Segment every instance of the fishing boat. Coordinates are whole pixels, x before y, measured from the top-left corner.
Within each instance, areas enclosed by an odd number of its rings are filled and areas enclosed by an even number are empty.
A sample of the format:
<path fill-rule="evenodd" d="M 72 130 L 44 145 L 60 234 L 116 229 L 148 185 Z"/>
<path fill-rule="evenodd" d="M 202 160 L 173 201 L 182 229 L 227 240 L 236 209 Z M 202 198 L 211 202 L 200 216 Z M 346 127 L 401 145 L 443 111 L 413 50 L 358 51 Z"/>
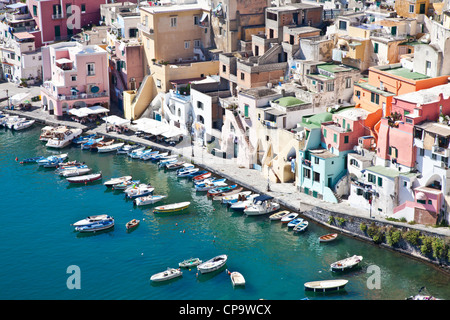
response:
<path fill-rule="evenodd" d="M 185 161 L 174 161 L 176 162 L 172 162 L 166 163 L 165 168 L 165 169 L 169 170 L 173 170 L 182 168 L 185 163 Z"/>
<path fill-rule="evenodd" d="M 135 159 L 140 158 L 140 157 L 143 153 L 146 148 L 147 147 L 144 146 L 140 147 L 136 149 L 135 149 L 128 153 L 128 155 L 130 158 L 134 158 Z"/>
<path fill-rule="evenodd" d="M 136 185 L 138 185 L 140 182 L 140 180 L 127 180 L 113 186 L 111 187 L 115 190 L 125 190 L 131 186 Z"/>
<path fill-rule="evenodd" d="M 332 241 L 336 239 L 338 235 L 337 233 L 332 233 L 334 234 L 327 234 L 319 237 L 319 241 L 322 242 L 328 242 Z"/>
<path fill-rule="evenodd" d="M 36 163 L 40 160 L 43 160 L 44 158 L 43 156 L 39 156 L 37 157 L 27 158 L 20 161 L 20 164 L 32 163 Z"/>
<path fill-rule="evenodd" d="M 114 144 L 115 140 L 113 139 L 109 140 L 106 140 L 108 141 L 103 140 L 99 142 L 95 143 L 94 143 L 90 146 L 89 150 L 93 152 L 98 151 L 99 148 L 108 147 Z"/>
<path fill-rule="evenodd" d="M 121 177 L 113 178 L 103 183 L 107 187 L 112 187 L 126 181 L 130 181 L 132 178 L 132 176 L 123 176 Z"/>
<path fill-rule="evenodd" d="M 179 202 L 181 203 L 176 203 L 160 206 L 154 208 L 153 212 L 156 213 L 168 213 L 181 211 L 189 207 L 190 203 L 191 202 Z"/>
<path fill-rule="evenodd" d="M 167 152 L 163 153 L 160 153 L 152 155 L 149 159 L 150 161 L 155 162 L 159 161 L 159 159 L 163 157 L 168 156 L 169 153 Z"/>
<path fill-rule="evenodd" d="M 140 222 L 140 220 L 139 220 L 134 219 L 126 223 L 126 229 L 129 230 L 134 228 L 138 226 Z"/>
<path fill-rule="evenodd" d="M 193 164 L 189 163 L 182 163 L 184 164 L 180 168 L 176 170 L 177 175 L 180 174 L 182 174 L 186 172 L 189 172 L 190 170 L 195 168 Z"/>
<path fill-rule="evenodd" d="M 186 178 L 191 177 L 195 174 L 200 171 L 200 170 L 201 169 L 192 167 L 192 168 L 187 169 L 180 172 L 177 172 L 177 177 L 182 178 Z"/>
<path fill-rule="evenodd" d="M 16 130 L 23 130 L 28 128 L 32 126 L 35 122 L 35 120 L 26 120 L 26 119 L 23 121 L 21 121 L 13 124 L 11 128 L 11 129 Z"/>
<path fill-rule="evenodd" d="M 294 225 L 293 231 L 296 233 L 305 231 L 309 224 L 309 222 L 305 220 L 303 220 L 303 221 L 295 226 Z"/>
<path fill-rule="evenodd" d="M 26 118 L 25 118 L 18 116 L 15 115 L 11 116 L 7 116 L 2 119 L 7 119 L 5 120 L 4 120 L 3 125 L 7 127 L 9 129 L 13 129 L 13 127 L 17 124 L 22 123 L 20 122 L 26 121 Z"/>
<path fill-rule="evenodd" d="M 224 204 L 229 204 L 248 199 L 252 192 L 250 191 L 242 191 L 231 195 L 227 195 L 222 197 L 221 202 Z"/>
<path fill-rule="evenodd" d="M 242 274 L 236 271 L 232 272 L 229 272 L 230 278 L 233 286 L 245 286 L 245 279 Z"/>
<path fill-rule="evenodd" d="M 97 181 L 98 180 L 102 178 L 102 174 L 100 171 L 99 173 L 83 175 L 79 176 L 72 177 L 68 177 L 66 180 L 71 183 L 82 183 L 86 184 L 89 182 Z"/>
<path fill-rule="evenodd" d="M 107 220 L 103 220 L 87 225 L 79 226 L 75 228 L 75 230 L 84 233 L 91 232 L 95 232 L 105 230 L 114 227 L 114 219 L 105 219 Z"/>
<path fill-rule="evenodd" d="M 160 158 L 158 166 L 160 167 L 164 167 L 169 163 L 177 162 L 178 155 L 172 155 L 168 156 L 165 156 L 167 157 Z"/>
<path fill-rule="evenodd" d="M 84 150 L 90 150 L 93 145 L 98 143 L 102 141 L 103 141 L 104 137 L 102 137 L 96 138 L 94 137 L 89 139 L 85 142 L 80 144 L 81 149 Z"/>
<path fill-rule="evenodd" d="M 169 268 L 165 271 L 161 272 L 155 274 L 151 276 L 150 280 L 156 282 L 169 280 L 175 278 L 182 276 L 182 271 L 179 269 Z"/>
<path fill-rule="evenodd" d="M 155 155 L 159 153 L 159 151 L 149 151 L 151 152 L 147 152 L 142 155 L 140 159 L 145 161 L 149 160 Z"/>
<path fill-rule="evenodd" d="M 154 188 L 149 184 L 138 184 L 140 185 L 134 187 L 128 188 L 124 191 L 127 197 L 131 199 L 137 198 L 139 197 L 146 196 L 150 194 L 154 191 Z"/>
<path fill-rule="evenodd" d="M 242 187 L 238 187 L 226 192 L 222 192 L 217 194 L 212 197 L 212 200 L 218 201 L 222 201 L 223 198 L 229 196 L 236 195 L 234 194 L 239 194 L 243 189 Z"/>
<path fill-rule="evenodd" d="M 226 264 L 228 258 L 227 255 L 223 254 L 215 257 L 197 266 L 197 270 L 202 274 L 212 272 L 221 268 Z"/>
<path fill-rule="evenodd" d="M 73 226 L 77 227 L 80 226 L 90 225 L 97 222 L 105 220 L 110 220 L 114 218 L 106 214 L 101 214 L 103 215 L 95 215 L 89 216 L 85 218 L 74 223 Z"/>
<path fill-rule="evenodd" d="M 53 155 L 48 157 L 37 161 L 37 164 L 40 166 L 44 166 L 52 164 L 59 164 L 61 163 L 68 158 L 68 154 L 64 153 L 65 154 Z"/>
<path fill-rule="evenodd" d="M 68 169 L 72 169 L 86 166 L 87 165 L 83 162 L 80 162 L 76 160 L 72 160 L 74 161 L 62 162 L 57 165 L 55 173 L 58 173 L 64 170 Z"/>
<path fill-rule="evenodd" d="M 80 136 L 72 140 L 72 143 L 78 145 L 80 145 L 86 143 L 91 139 L 93 139 L 95 138 L 97 134 L 95 133 L 93 134 L 86 135 L 84 136 Z"/>
<path fill-rule="evenodd" d="M 303 220 L 303 219 L 298 217 L 294 219 L 287 223 L 287 227 L 289 228 L 293 228 L 294 227 L 298 224 L 304 221 Z"/>
<path fill-rule="evenodd" d="M 342 279 L 337 279 L 335 280 L 325 280 L 308 282 L 304 284 L 305 289 L 306 291 L 321 292 L 337 291 L 338 290 L 343 289 L 348 282 L 348 280 Z"/>
<path fill-rule="evenodd" d="M 200 192 L 207 191 L 214 188 L 227 186 L 226 182 L 225 184 L 226 179 L 220 179 L 212 181 L 196 184 L 195 187 L 196 191 Z"/>
<path fill-rule="evenodd" d="M 252 205 L 244 209 L 244 214 L 248 215 L 249 216 L 261 215 L 263 214 L 272 213 L 276 211 L 280 208 L 280 204 L 277 203 L 273 201 L 273 197 L 265 195 L 260 195 L 260 196 L 253 199 L 253 201 Z"/>
<path fill-rule="evenodd" d="M 192 177 L 192 179 L 194 182 L 198 182 L 202 181 L 211 177 L 212 173 L 210 172 L 205 172 L 205 173 Z"/>
<path fill-rule="evenodd" d="M 344 271 L 352 268 L 356 266 L 363 260 L 363 256 L 354 255 L 353 256 L 340 260 L 331 264 L 330 267 L 332 271 Z"/>
<path fill-rule="evenodd" d="M 286 224 L 290 222 L 292 220 L 296 218 L 297 218 L 298 214 L 299 213 L 297 213 L 292 212 L 288 214 L 281 218 L 281 222 Z"/>
<path fill-rule="evenodd" d="M 134 203 L 138 206 L 142 206 L 146 205 L 153 204 L 167 197 L 166 195 L 147 195 L 149 196 L 144 196 L 136 198 L 134 201 Z"/>
<path fill-rule="evenodd" d="M 235 211 L 242 211 L 248 207 L 250 207 L 253 203 L 254 198 L 255 198 L 261 195 L 259 194 L 255 194 L 250 196 L 245 200 L 236 202 L 231 204 L 230 209 L 234 210 Z"/>
<path fill-rule="evenodd" d="M 282 210 L 284 211 L 280 211 L 269 216 L 269 219 L 273 221 L 276 220 L 280 220 L 284 217 L 291 213 L 290 211 Z"/>
<path fill-rule="evenodd" d="M 97 152 L 102 153 L 104 153 L 116 151 L 121 148 L 124 144 L 125 143 L 114 143 L 110 145 L 100 146 L 97 147 Z"/>
<path fill-rule="evenodd" d="M 71 144 L 72 140 L 76 138 L 82 134 L 82 129 L 76 128 L 72 128 L 62 127 L 59 129 L 54 131 L 53 133 L 53 137 L 47 141 L 46 146 L 52 148 L 63 148 Z"/>
<path fill-rule="evenodd" d="M 182 268 L 188 268 L 192 267 L 197 266 L 202 263 L 202 262 L 203 261 L 198 258 L 189 258 L 179 263 L 179 267 Z"/>
<path fill-rule="evenodd" d="M 218 194 L 230 191 L 236 188 L 237 188 L 237 184 L 234 184 L 232 185 L 220 187 L 215 188 L 208 190 L 207 195 L 209 197 L 211 197 Z"/>
<path fill-rule="evenodd" d="M 89 167 L 85 166 L 86 167 L 72 168 L 66 169 L 59 172 L 59 175 L 63 177 L 71 177 L 85 175 L 91 172 L 91 170 Z"/>
<path fill-rule="evenodd" d="M 117 154 L 127 154 L 140 147 L 138 146 L 140 145 L 134 145 L 126 144 L 117 150 Z"/>

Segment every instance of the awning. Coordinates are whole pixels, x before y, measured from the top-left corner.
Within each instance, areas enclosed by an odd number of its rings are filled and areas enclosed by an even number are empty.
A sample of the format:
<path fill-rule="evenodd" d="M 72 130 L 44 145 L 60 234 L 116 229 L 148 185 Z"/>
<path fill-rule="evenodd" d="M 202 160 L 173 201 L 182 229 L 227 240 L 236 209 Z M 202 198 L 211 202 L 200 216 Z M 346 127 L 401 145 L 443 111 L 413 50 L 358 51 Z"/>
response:
<path fill-rule="evenodd" d="M 162 136 L 164 136 L 166 138 L 172 138 L 183 134 L 183 132 L 182 130 L 175 127 L 172 127 L 171 129 L 163 133 Z"/>
<path fill-rule="evenodd" d="M 201 24 L 203 22 L 207 22 L 208 20 L 208 14 L 205 12 L 204 12 L 200 20 Z"/>
<path fill-rule="evenodd" d="M 273 197 L 271 196 L 265 195 L 261 195 L 259 196 L 254 198 L 253 202 L 255 203 L 257 202 L 261 202 L 273 199 Z"/>
<path fill-rule="evenodd" d="M 56 62 L 57 63 L 59 64 L 72 63 L 72 60 L 65 58 L 59 58 L 61 59 L 57 59 Z"/>
<path fill-rule="evenodd" d="M 25 39 L 29 39 L 33 38 L 34 40 L 34 36 L 28 32 L 18 32 L 13 34 L 17 39 L 21 40 Z"/>
<path fill-rule="evenodd" d="M 11 97 L 10 96 L 10 101 L 12 104 L 16 104 L 20 103 L 31 94 L 30 93 L 20 93 L 16 94 Z"/>
<path fill-rule="evenodd" d="M 107 123 L 114 125 L 119 125 L 117 126 L 124 125 L 128 125 L 130 124 L 130 120 L 124 119 L 115 115 L 110 115 L 112 116 L 103 117 L 102 120 L 103 120 Z"/>
<path fill-rule="evenodd" d="M 88 107 L 90 113 L 93 114 L 97 114 L 109 112 L 110 110 L 106 108 L 99 105 L 95 105 L 91 107 Z"/>
<path fill-rule="evenodd" d="M 17 3 L 5 6 L 8 8 L 15 9 L 16 9 L 24 7 L 28 6 L 26 5 L 28 4 L 24 3 L 18 2 L 20 3 Z"/>
<path fill-rule="evenodd" d="M 282 111 L 272 108 L 270 109 L 265 110 L 265 112 L 274 116 L 277 116 L 286 115 L 286 113 Z"/>
<path fill-rule="evenodd" d="M 85 112 L 87 111 L 81 110 L 84 108 L 80 109 L 73 108 L 69 110 L 68 113 L 81 118 L 84 117 L 88 116 L 89 114 Z"/>
<path fill-rule="evenodd" d="M 153 135 L 160 135 L 172 129 L 171 128 L 169 125 L 165 124 L 162 125 L 154 128 L 152 128 L 147 132 Z"/>

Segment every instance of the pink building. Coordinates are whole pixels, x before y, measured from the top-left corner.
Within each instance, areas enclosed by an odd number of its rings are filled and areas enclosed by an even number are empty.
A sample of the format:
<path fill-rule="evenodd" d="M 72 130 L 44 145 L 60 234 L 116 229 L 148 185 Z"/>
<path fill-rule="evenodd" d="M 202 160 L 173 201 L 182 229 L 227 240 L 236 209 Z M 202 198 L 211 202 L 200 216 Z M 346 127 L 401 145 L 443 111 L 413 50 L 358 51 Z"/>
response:
<path fill-rule="evenodd" d="M 441 113 L 445 115 L 450 115 L 450 84 L 445 84 L 426 89 L 397 96 L 394 97 L 392 103 L 391 116 L 382 118 L 379 131 L 377 150 L 377 157 L 385 161 L 384 165 L 387 166 L 391 162 L 398 164 L 403 171 L 408 171 L 415 167 L 416 157 L 416 148 L 414 145 L 414 126 L 425 121 L 437 121 Z"/>
<path fill-rule="evenodd" d="M 54 41 L 69 40 L 72 35 L 80 32 L 80 29 L 89 25 L 98 25 L 101 19 L 100 12 L 100 5 L 108 2 L 104 0 L 26 0 L 29 10 L 39 29 L 39 33 L 37 43 L 47 44 Z M 70 5 L 78 7 L 75 9 L 72 8 L 72 12 L 68 12 Z M 75 24 L 75 29 L 70 26 Z"/>
<path fill-rule="evenodd" d="M 44 82 L 41 88 L 41 96 L 44 109 L 58 118 L 62 117 L 70 108 L 87 107 L 98 105 L 109 108 L 110 99 L 109 92 L 108 56 L 106 51 L 97 45 L 84 46 L 76 42 L 63 42 L 47 46 L 42 48 L 43 72 L 43 78 Z"/>

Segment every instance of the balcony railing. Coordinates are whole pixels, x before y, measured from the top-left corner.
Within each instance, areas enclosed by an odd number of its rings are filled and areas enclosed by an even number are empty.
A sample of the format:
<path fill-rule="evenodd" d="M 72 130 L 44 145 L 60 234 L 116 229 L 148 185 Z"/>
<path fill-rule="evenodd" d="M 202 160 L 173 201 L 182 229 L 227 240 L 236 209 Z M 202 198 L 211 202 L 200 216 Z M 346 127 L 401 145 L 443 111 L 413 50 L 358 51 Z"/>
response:
<path fill-rule="evenodd" d="M 58 99 L 63 101 L 66 100 L 75 100 L 86 99 L 104 97 L 108 96 L 108 92 L 99 92 L 99 93 L 92 94 L 94 93 L 87 94 L 89 93 L 82 93 L 67 95 L 60 95 L 59 94 Z"/>
<path fill-rule="evenodd" d="M 55 13 L 57 14 L 52 14 L 52 19 L 54 20 L 58 19 L 62 19 L 64 18 L 64 14 L 62 13 Z"/>
<path fill-rule="evenodd" d="M 149 27 L 144 24 L 140 23 L 138 23 L 137 26 L 138 29 L 148 34 L 153 35 L 154 33 L 154 29 Z"/>

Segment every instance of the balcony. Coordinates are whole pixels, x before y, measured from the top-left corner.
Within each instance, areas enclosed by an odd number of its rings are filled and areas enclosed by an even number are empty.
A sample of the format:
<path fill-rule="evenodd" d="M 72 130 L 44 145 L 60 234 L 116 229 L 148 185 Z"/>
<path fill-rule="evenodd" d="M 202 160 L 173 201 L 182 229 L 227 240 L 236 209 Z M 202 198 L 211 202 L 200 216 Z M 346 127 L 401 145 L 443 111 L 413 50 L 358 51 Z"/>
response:
<path fill-rule="evenodd" d="M 52 18 L 53 20 L 62 19 L 64 18 L 64 14 L 62 13 L 55 13 L 57 14 L 52 14 Z"/>
<path fill-rule="evenodd" d="M 139 30 L 150 35 L 154 35 L 154 29 L 149 27 L 144 24 L 140 23 L 138 23 L 137 26 L 138 30 Z"/>
<path fill-rule="evenodd" d="M 67 100 L 78 100 L 96 98 L 102 97 L 106 97 L 109 95 L 108 94 L 105 90 L 104 92 L 94 93 L 96 94 L 92 93 L 88 94 L 89 93 L 81 93 L 69 95 L 58 95 L 58 100 L 64 101 Z"/>

